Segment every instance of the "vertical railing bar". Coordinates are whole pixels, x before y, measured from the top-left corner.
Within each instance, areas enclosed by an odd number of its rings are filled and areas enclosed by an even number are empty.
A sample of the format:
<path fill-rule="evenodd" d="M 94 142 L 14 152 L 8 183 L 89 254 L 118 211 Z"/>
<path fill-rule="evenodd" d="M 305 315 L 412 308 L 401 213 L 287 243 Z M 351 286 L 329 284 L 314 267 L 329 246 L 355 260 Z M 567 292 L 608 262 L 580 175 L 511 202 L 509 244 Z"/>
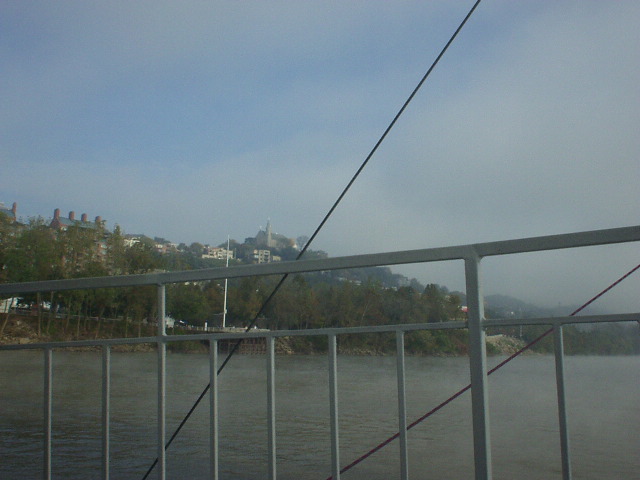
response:
<path fill-rule="evenodd" d="M 480 258 L 475 254 L 465 258 L 466 289 L 468 309 L 468 317 L 470 372 L 472 391 L 472 415 L 474 447 L 475 480 L 491 480 L 492 476 L 491 451 L 491 446 L 489 426 L 488 389 L 486 358 L 485 332 L 483 324 L 484 318 L 484 310 L 480 277 Z"/>
<path fill-rule="evenodd" d="M 270 480 L 276 480 L 276 432 L 275 427 L 276 423 L 275 410 L 275 355 L 274 338 L 270 336 L 266 338 L 267 344 L 267 407 L 268 429 L 268 452 L 269 457 L 268 461 L 269 475 Z"/>
<path fill-rule="evenodd" d="M 108 480 L 110 476 L 110 380 L 111 376 L 110 349 L 110 345 L 103 345 L 102 350 L 102 479 Z"/>
<path fill-rule="evenodd" d="M 218 371 L 218 341 L 214 339 L 209 341 L 210 380 L 210 473 L 212 480 L 219 480 L 219 428 L 218 405 L 218 393 L 219 395 L 217 369 Z"/>
<path fill-rule="evenodd" d="M 554 325 L 554 342 L 555 356 L 556 378 L 558 404 L 559 424 L 561 447 L 561 456 L 562 462 L 563 480 L 572 480 L 571 467 L 570 452 L 568 432 L 568 424 L 566 406 L 566 399 L 564 375 L 564 358 L 563 329 L 562 325 Z"/>
<path fill-rule="evenodd" d="M 399 432 L 400 446 L 401 480 L 408 480 L 409 476 L 408 471 L 407 427 L 406 403 L 405 368 L 404 331 L 398 330 L 396 334 L 397 360 L 397 377 L 398 399 Z"/>
<path fill-rule="evenodd" d="M 329 358 L 329 383 L 330 405 L 330 419 L 331 441 L 331 460 L 332 476 L 333 480 L 340 480 L 339 438 L 338 411 L 337 372 L 337 343 L 335 334 L 328 334 Z"/>
<path fill-rule="evenodd" d="M 50 480 L 52 475 L 51 466 L 51 460 L 52 450 L 51 446 L 52 440 L 52 395 L 53 381 L 52 376 L 53 372 L 52 365 L 52 350 L 49 346 L 44 349 L 44 425 L 44 450 L 43 479 Z"/>
<path fill-rule="evenodd" d="M 165 448 L 166 430 L 166 355 L 165 330 L 165 285 L 159 284 L 157 288 L 157 302 L 158 324 L 157 342 L 158 360 L 158 380 L 157 403 L 158 407 L 157 418 L 158 430 L 157 447 L 158 469 L 158 476 L 159 480 L 165 480 L 166 476 L 166 452 Z"/>

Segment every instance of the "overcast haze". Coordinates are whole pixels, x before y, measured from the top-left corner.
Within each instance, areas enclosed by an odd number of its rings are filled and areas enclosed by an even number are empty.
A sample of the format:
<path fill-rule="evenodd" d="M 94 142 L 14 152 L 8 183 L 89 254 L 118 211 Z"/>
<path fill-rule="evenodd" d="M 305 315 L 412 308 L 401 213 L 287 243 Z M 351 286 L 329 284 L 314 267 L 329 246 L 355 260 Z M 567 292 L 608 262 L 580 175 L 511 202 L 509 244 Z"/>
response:
<path fill-rule="evenodd" d="M 174 242 L 220 244 L 229 236 L 243 242 L 270 218 L 275 231 L 291 237 L 311 234 L 471 6 L 472 1 L 330 2 L 4 1 L 0 7 L 0 46 L 2 57 L 0 80 L 0 202 L 18 202 L 18 215 L 51 217 L 55 208 L 104 218 L 109 229 L 118 223 L 125 232 L 164 237 Z M 640 128 L 640 1 L 485 1 L 480 6 L 311 247 L 334 256 L 430 247 L 616 227 L 638 224 Z M 581 303 L 640 262 L 640 246 L 632 245 L 486 261 L 487 293 L 503 293 L 546 305 Z M 463 290 L 462 264 L 446 266 L 412 266 L 394 269 L 418 280 Z M 631 279 L 605 299 L 616 310 L 638 311 L 639 279 Z"/>

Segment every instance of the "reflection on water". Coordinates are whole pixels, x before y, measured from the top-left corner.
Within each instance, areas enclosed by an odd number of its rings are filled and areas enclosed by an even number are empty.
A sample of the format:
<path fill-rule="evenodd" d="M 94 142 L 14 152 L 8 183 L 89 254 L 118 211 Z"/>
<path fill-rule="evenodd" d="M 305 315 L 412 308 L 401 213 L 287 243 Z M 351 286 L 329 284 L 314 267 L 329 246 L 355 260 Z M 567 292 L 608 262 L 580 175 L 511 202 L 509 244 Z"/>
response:
<path fill-rule="evenodd" d="M 584 479 L 636 479 L 640 466 L 640 385 L 640 357 L 568 357 L 566 365 L 570 436 L 574 477 Z M 490 409 L 494 479 L 561 479 L 553 357 L 529 356 L 516 360 L 490 377 Z M 291 356 L 276 359 L 278 475 L 280 479 L 324 479 L 330 474 L 327 358 L 323 356 Z M 100 415 L 101 363 L 100 353 L 55 352 L 54 359 L 53 473 L 55 478 L 99 478 L 101 449 Z M 220 376 L 220 451 L 222 479 L 263 479 L 267 473 L 265 356 L 237 356 Z M 112 361 L 111 478 L 140 479 L 156 457 L 156 354 L 113 354 Z M 0 356 L 0 478 L 33 478 L 42 477 L 42 353 L 33 352 L 3 352 Z M 397 431 L 395 359 L 391 357 L 339 357 L 340 460 L 344 466 Z M 417 478 L 473 478 L 473 449 L 471 431 L 470 396 L 468 392 L 409 432 L 410 473 Z M 407 409 L 411 422 L 469 383 L 467 359 L 410 357 L 406 359 L 407 379 Z M 167 358 L 167 432 L 171 434 L 208 381 L 208 356 L 172 354 Z M 208 403 L 203 402 L 167 453 L 168 478 L 208 478 Z M 347 478 L 387 479 L 399 477 L 398 444 L 394 442 L 343 476 Z"/>

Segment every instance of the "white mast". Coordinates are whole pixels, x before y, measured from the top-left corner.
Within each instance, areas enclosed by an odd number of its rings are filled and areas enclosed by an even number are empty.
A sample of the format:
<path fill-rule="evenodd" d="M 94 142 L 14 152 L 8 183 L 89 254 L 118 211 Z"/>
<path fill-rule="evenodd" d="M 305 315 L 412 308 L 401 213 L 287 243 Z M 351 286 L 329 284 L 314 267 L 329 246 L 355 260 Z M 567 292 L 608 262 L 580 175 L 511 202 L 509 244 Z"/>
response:
<path fill-rule="evenodd" d="M 224 294 L 223 311 L 222 327 L 224 330 L 226 322 L 227 306 L 227 290 L 228 280 L 229 279 L 225 278 Z M 226 259 L 226 267 L 230 266 L 229 265 L 229 235 L 227 240 Z"/>

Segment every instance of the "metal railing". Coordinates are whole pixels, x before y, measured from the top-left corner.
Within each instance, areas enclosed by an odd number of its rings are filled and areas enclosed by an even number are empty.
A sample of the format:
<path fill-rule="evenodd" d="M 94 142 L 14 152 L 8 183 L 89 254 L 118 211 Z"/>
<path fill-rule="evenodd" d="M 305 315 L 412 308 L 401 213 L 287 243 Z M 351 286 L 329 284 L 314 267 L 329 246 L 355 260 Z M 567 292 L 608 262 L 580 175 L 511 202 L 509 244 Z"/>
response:
<path fill-rule="evenodd" d="M 165 319 L 165 285 L 172 283 L 221 279 L 260 275 L 286 274 L 387 265 L 464 260 L 468 314 L 467 322 L 448 322 L 436 324 L 407 324 L 382 326 L 237 333 L 211 333 L 180 336 L 166 334 L 164 322 L 159 321 L 157 335 L 153 337 L 112 339 L 0 346 L 0 351 L 38 349 L 44 351 L 44 478 L 51 479 L 52 397 L 52 366 L 53 348 L 100 346 L 102 351 L 102 477 L 110 478 L 110 348 L 114 345 L 152 343 L 157 345 L 158 378 L 157 383 L 157 478 L 166 479 L 165 447 L 166 443 L 166 346 L 168 342 L 191 341 L 196 340 L 210 342 L 210 466 L 212 479 L 218 477 L 218 341 L 246 338 L 264 338 L 267 345 L 267 410 L 269 479 L 276 479 L 275 355 L 274 340 L 279 337 L 304 336 L 327 336 L 329 349 L 328 358 L 331 446 L 331 471 L 334 479 L 340 479 L 340 434 L 338 426 L 337 353 L 336 337 L 341 335 L 392 332 L 396 333 L 398 406 L 401 478 L 409 479 L 405 393 L 404 352 L 404 335 L 407 331 L 468 328 L 475 479 L 492 479 L 491 446 L 488 409 L 487 362 L 485 336 L 485 328 L 527 325 L 551 325 L 554 330 L 559 423 L 563 480 L 571 479 L 571 470 L 565 400 L 562 326 L 567 324 L 640 321 L 640 313 L 524 319 L 486 320 L 484 314 L 480 265 L 483 257 L 640 241 L 640 226 L 458 246 L 321 259 L 140 275 L 89 278 L 0 285 L 0 296 L 39 292 L 157 284 L 158 319 Z"/>

